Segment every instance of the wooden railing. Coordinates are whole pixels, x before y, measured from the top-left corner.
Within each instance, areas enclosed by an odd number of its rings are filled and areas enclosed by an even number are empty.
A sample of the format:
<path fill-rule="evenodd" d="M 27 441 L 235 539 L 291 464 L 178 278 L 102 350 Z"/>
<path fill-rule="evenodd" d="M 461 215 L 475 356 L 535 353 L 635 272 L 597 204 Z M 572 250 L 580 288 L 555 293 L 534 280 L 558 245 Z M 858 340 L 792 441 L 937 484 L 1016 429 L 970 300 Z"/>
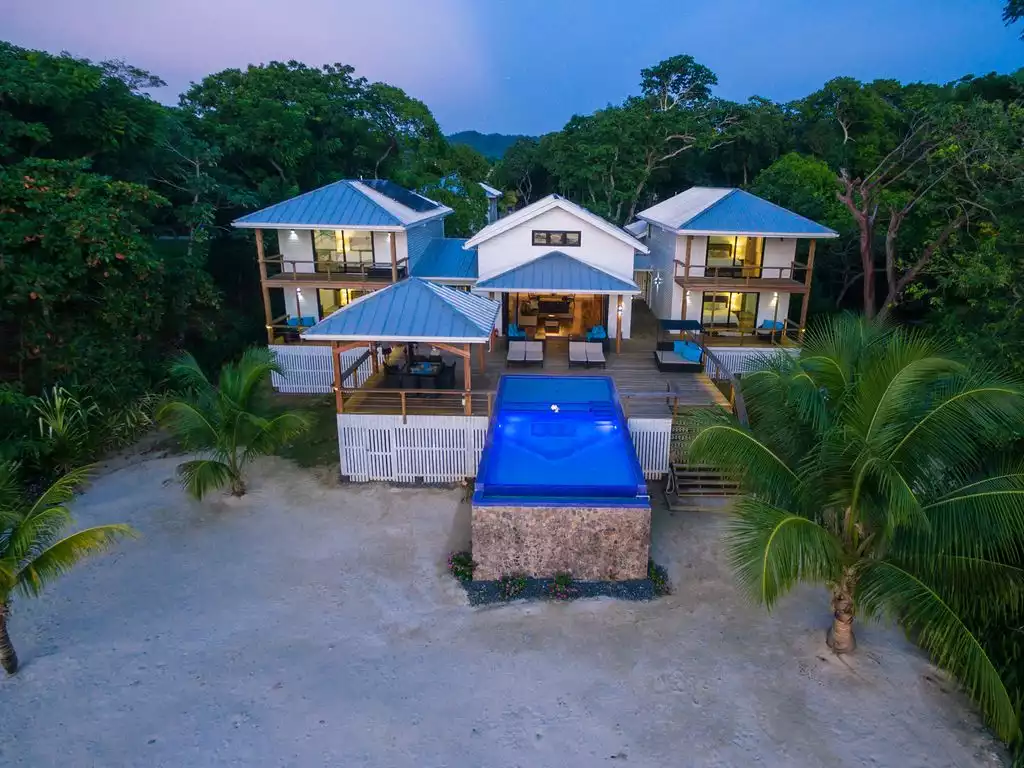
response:
<path fill-rule="evenodd" d="M 490 390 L 466 390 L 355 388 L 344 387 L 339 391 L 339 413 L 362 414 L 379 414 L 400 415 L 404 418 L 410 415 L 474 415 L 491 417 L 495 392 Z"/>
<path fill-rule="evenodd" d="M 737 341 L 736 346 L 742 346 L 743 339 L 749 339 L 756 346 L 761 346 L 767 344 L 771 346 L 796 346 L 802 343 L 803 330 L 787 318 L 779 320 L 784 326 L 780 329 L 773 329 L 758 327 L 732 327 L 723 325 L 705 324 L 705 343 L 727 345 Z"/>
<path fill-rule="evenodd" d="M 390 263 L 353 263 L 317 260 L 313 259 L 285 259 L 281 254 L 266 257 L 262 263 L 266 269 L 267 279 L 289 279 L 297 282 L 318 280 L 342 282 L 354 278 L 359 278 L 363 281 L 392 281 L 392 268 Z M 397 260 L 397 272 L 400 279 L 407 275 L 407 258 Z"/>
<path fill-rule="evenodd" d="M 688 264 L 677 259 L 675 263 L 675 277 L 687 280 L 700 281 L 729 280 L 732 285 L 755 285 L 758 280 L 786 280 L 801 282 L 796 276 L 796 272 L 806 270 L 808 265 L 792 262 L 787 266 L 709 266 L 701 264 Z"/>

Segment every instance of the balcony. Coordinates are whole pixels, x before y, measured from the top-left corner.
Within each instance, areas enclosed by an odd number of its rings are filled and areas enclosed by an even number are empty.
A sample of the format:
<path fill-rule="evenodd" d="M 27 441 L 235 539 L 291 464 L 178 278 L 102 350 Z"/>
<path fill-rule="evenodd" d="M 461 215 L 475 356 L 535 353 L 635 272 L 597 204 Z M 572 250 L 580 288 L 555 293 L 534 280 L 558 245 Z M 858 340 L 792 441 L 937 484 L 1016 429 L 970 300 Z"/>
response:
<path fill-rule="evenodd" d="M 809 287 L 806 277 L 810 274 L 807 265 L 792 262 L 789 266 L 779 267 L 720 266 L 688 265 L 681 261 L 675 260 L 675 282 L 687 290 L 756 291 L 764 290 L 781 291 L 793 294 L 808 293 Z"/>
<path fill-rule="evenodd" d="M 284 259 L 281 254 L 266 257 L 259 265 L 266 285 L 275 286 L 309 285 L 313 287 L 338 287 L 374 289 L 407 277 L 407 260 L 403 258 L 397 262 L 394 268 L 389 264 L 319 260 L 310 259 L 304 260 Z"/>

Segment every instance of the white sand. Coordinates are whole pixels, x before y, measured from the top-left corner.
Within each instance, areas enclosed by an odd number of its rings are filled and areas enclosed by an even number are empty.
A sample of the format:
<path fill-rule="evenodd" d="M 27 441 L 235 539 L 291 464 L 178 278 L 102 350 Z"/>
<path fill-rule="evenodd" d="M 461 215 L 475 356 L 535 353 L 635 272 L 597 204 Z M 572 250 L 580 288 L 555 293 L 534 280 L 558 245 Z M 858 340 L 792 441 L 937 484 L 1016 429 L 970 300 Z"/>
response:
<path fill-rule="evenodd" d="M 252 474 L 252 494 L 241 500 L 188 501 L 172 478 L 176 459 L 146 460 L 100 477 L 74 507 L 82 524 L 128 520 L 145 536 L 67 578 L 39 601 L 17 603 L 11 629 L 24 666 L 16 677 L 0 681 L 0 766 L 313 766 L 590 768 L 594 766 L 1000 766 L 1004 756 L 966 700 L 895 629 L 861 625 L 857 656 L 839 661 L 823 644 L 828 609 L 823 592 L 802 589 L 769 616 L 736 593 L 720 548 L 721 515 L 655 515 L 655 557 L 669 568 L 677 594 L 647 605 L 601 599 L 565 604 L 521 604 L 472 609 L 443 567 L 448 550 L 468 542 L 468 512 L 457 491 L 341 486 L 279 460 L 266 460 Z"/>

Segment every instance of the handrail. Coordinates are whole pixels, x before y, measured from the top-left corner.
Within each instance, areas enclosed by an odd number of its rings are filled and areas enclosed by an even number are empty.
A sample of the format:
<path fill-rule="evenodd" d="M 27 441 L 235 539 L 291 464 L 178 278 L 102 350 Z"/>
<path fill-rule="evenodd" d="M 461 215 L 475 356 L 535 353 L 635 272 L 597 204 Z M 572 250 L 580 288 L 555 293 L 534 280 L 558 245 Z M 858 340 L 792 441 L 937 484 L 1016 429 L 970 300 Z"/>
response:
<path fill-rule="evenodd" d="M 749 285 L 752 281 L 763 280 L 790 280 L 798 283 L 794 273 L 798 270 L 807 269 L 807 266 L 793 262 L 788 266 L 712 266 L 691 264 L 687 270 L 685 263 L 675 259 L 675 277 L 688 281 L 727 279 L 739 281 Z M 696 275 L 692 273 L 696 269 L 703 269 L 703 274 Z"/>
<path fill-rule="evenodd" d="M 304 279 L 319 277 L 328 281 L 335 277 L 359 275 L 365 278 L 371 277 L 370 273 L 374 271 L 381 273 L 381 277 L 390 277 L 391 262 L 341 262 L 306 259 L 285 258 L 281 253 L 276 255 L 265 256 L 261 263 L 264 267 L 275 264 L 280 270 L 272 274 L 267 274 L 268 278 L 290 277 L 293 281 L 299 281 L 301 275 Z M 408 258 L 404 257 L 395 261 L 396 268 L 402 272 L 407 269 Z M 313 265 L 313 270 L 298 270 L 296 265 Z"/>
<path fill-rule="evenodd" d="M 748 416 L 744 398 L 742 392 L 739 377 L 712 352 L 697 335 L 689 331 L 683 331 L 684 335 L 688 337 L 701 348 L 704 354 L 729 379 L 734 397 L 734 406 L 738 420 L 744 427 L 749 424 Z"/>

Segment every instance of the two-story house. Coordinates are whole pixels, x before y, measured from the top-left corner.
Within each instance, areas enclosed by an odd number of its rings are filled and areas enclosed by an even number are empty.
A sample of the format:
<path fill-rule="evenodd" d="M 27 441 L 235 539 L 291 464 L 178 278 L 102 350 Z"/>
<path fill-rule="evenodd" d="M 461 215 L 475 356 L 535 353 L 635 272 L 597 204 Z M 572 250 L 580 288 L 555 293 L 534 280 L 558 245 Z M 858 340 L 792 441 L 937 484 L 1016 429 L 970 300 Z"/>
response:
<path fill-rule="evenodd" d="M 709 346 L 799 342 L 805 326 L 816 240 L 838 237 L 834 231 L 740 189 L 693 187 L 640 212 L 630 228 L 645 239 L 650 248 L 651 281 L 645 293 L 652 311 L 661 320 L 697 320 L 704 326 Z M 799 320 L 791 319 L 796 312 L 790 303 L 799 298 Z"/>
<path fill-rule="evenodd" d="M 464 241 L 444 239 L 444 218 L 453 212 L 450 208 L 386 180 L 341 180 L 239 218 L 233 223 L 235 227 L 255 229 L 268 344 L 284 344 L 299 341 L 300 332 L 362 295 L 405 278 L 428 250 L 442 251 L 453 243 L 458 249 Z"/>

